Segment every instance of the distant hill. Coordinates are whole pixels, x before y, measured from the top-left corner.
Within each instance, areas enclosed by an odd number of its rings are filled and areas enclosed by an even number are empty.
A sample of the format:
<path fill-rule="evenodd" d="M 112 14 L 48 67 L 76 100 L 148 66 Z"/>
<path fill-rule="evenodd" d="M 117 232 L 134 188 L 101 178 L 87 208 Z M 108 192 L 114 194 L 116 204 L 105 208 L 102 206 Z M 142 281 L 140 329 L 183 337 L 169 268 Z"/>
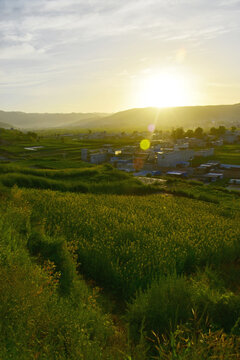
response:
<path fill-rule="evenodd" d="M 147 129 L 148 125 L 155 124 L 157 129 L 167 129 L 175 127 L 194 128 L 200 126 L 204 128 L 209 128 L 215 126 L 224 125 L 228 127 L 232 126 L 236 126 L 240 127 L 240 104 L 236 104 L 234 105 L 199 106 L 184 107 L 166 108 L 159 109 L 150 107 L 146 108 L 137 108 L 119 112 L 105 117 L 84 119 L 68 125 L 71 127 L 76 127 L 92 129 L 99 129 L 123 131 L 133 129 Z"/>
<path fill-rule="evenodd" d="M 0 128 L 8 129 L 12 128 L 12 125 L 2 122 L 0 122 Z"/>
<path fill-rule="evenodd" d="M 82 121 L 86 119 L 88 120 L 93 119 L 97 120 L 104 116 L 109 115 L 105 113 L 71 113 L 67 114 L 61 113 L 52 114 L 48 113 L 34 113 L 16 112 L 12 112 L 0 111 L 0 122 L 6 122 L 12 124 L 12 126 L 19 128 L 32 129 L 54 128 L 59 127 L 66 127 L 72 123 Z"/>
<path fill-rule="evenodd" d="M 132 129 L 147 129 L 148 125 L 155 124 L 157 128 L 169 128 L 181 126 L 185 128 L 194 128 L 200 126 L 204 128 L 208 128 L 214 126 L 224 125 L 229 127 L 234 125 L 240 127 L 240 104 L 234 105 L 201 106 L 186 107 L 164 108 L 160 109 L 156 108 L 140 108 L 132 109 L 116 113 L 110 116 L 102 118 L 96 122 L 93 120 L 89 121 L 88 124 L 82 123 L 82 127 L 87 125 L 92 128 L 101 127 L 105 129 L 117 129 L 121 130 Z"/>
<path fill-rule="evenodd" d="M 174 127 L 193 128 L 200 126 L 204 128 L 209 128 L 215 126 L 224 125 L 228 127 L 235 126 L 240 127 L 240 104 L 232 105 L 195 106 L 168 108 L 162 108 L 160 109 L 151 107 L 130 109 L 113 114 L 93 113 L 50 114 L 34 114 L 18 112 L 8 112 L 0 111 L 0 121 L 5 121 L 17 127 L 33 129 L 50 128 L 70 128 L 97 129 L 118 131 L 147 129 L 148 125 L 155 124 L 157 129 L 170 129 Z"/>

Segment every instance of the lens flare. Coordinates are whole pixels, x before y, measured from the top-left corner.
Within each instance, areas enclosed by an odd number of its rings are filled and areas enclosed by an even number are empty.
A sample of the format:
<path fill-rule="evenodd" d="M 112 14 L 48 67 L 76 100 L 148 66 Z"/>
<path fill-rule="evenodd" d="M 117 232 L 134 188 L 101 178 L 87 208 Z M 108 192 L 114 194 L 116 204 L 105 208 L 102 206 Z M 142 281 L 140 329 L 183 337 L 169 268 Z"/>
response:
<path fill-rule="evenodd" d="M 150 132 L 154 132 L 155 130 L 155 125 L 154 124 L 150 124 L 149 126 L 148 124 L 148 131 Z"/>
<path fill-rule="evenodd" d="M 148 150 L 150 147 L 150 141 L 147 139 L 143 139 L 140 143 L 140 148 L 143 150 Z"/>

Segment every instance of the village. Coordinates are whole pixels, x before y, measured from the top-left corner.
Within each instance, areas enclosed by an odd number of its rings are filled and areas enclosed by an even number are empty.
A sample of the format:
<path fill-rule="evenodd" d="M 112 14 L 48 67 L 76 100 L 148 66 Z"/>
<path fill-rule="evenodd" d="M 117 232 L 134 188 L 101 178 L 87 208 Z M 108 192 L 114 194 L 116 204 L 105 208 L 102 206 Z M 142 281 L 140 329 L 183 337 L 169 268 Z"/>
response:
<path fill-rule="evenodd" d="M 239 164 L 231 164 L 225 163 L 215 158 L 215 149 L 227 144 L 240 144 L 240 131 L 234 130 L 226 130 L 224 134 L 219 136 L 217 135 L 205 134 L 201 138 L 193 137 L 182 137 L 175 139 L 157 132 L 150 135 L 146 132 L 135 132 L 135 136 L 144 139 L 145 147 L 141 145 L 141 141 L 137 140 L 135 144 L 122 146 L 117 148 L 107 143 L 98 149 L 91 149 L 83 148 L 81 151 L 81 160 L 95 164 L 109 163 L 114 167 L 120 170 L 133 173 L 134 176 L 141 177 L 171 176 L 175 177 L 192 179 L 208 183 L 214 182 L 218 180 L 226 180 L 230 188 L 234 188 L 239 189 L 240 181 L 240 153 L 239 156 Z M 87 134 L 89 139 L 108 139 L 109 135 L 105 132 Z M 124 135 L 118 134 L 119 138 Z M 128 135 L 124 133 L 125 138 Z M 129 134 L 129 137 L 133 136 Z"/>

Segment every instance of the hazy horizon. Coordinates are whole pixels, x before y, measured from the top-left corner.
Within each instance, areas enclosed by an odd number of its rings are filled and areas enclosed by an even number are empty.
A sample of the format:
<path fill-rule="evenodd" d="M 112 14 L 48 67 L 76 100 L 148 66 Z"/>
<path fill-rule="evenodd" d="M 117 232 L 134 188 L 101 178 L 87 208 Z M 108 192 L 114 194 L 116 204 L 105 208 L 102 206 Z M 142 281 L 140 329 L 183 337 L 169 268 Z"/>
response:
<path fill-rule="evenodd" d="M 240 35 L 240 0 L 214 0 L 210 2 L 205 0 L 169 0 L 133 0 L 117 2 L 112 0 L 105 1 L 95 0 L 40 0 L 36 2 L 28 0 L 0 0 L 0 109 L 7 111 L 18 111 L 40 113 L 104 112 L 111 113 L 133 108 L 195 106 L 231 104 L 239 103 L 240 95 L 240 73 L 239 69 L 240 57 L 239 41 Z"/>
<path fill-rule="evenodd" d="M 41 111 L 30 111 L 15 109 L 11 109 L 7 110 L 3 108 L 0 108 L 0 111 L 7 112 L 16 112 L 32 114 L 72 114 L 76 113 L 89 114 L 105 114 L 106 116 L 120 112 L 137 109 L 155 108 L 158 109 L 169 109 L 189 107 L 204 107 L 225 106 L 230 106 L 239 105 L 240 101 L 235 103 L 229 104 L 211 104 L 197 105 L 199 104 L 193 105 L 187 105 L 173 106 L 161 107 L 153 106 L 135 107 L 123 109 L 118 110 L 114 112 L 100 111 L 72 111 L 64 112 L 58 111 L 56 108 L 56 111 L 44 111 L 44 109 Z"/>

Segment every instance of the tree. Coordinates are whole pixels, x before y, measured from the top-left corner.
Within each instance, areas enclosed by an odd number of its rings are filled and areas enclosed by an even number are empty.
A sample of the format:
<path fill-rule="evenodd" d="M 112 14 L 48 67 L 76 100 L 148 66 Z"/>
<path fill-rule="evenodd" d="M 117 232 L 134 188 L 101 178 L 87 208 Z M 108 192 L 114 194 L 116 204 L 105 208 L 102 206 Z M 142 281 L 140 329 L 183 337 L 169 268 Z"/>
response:
<path fill-rule="evenodd" d="M 202 128 L 200 127 L 199 127 L 195 129 L 194 134 L 195 137 L 200 139 L 204 137 L 204 133 Z"/>
<path fill-rule="evenodd" d="M 226 130 L 225 126 L 219 126 L 218 131 L 218 135 L 224 135 L 226 132 Z"/>
<path fill-rule="evenodd" d="M 184 130 L 182 129 L 184 128 L 179 127 L 181 128 L 179 128 L 172 130 L 171 136 L 174 140 L 179 139 L 180 139 L 184 138 L 185 134 Z"/>
<path fill-rule="evenodd" d="M 217 129 L 214 127 L 213 126 L 210 130 L 210 134 L 213 135 L 217 135 Z"/>
<path fill-rule="evenodd" d="M 190 129 L 186 131 L 185 136 L 190 138 L 194 137 L 194 131 Z"/>

